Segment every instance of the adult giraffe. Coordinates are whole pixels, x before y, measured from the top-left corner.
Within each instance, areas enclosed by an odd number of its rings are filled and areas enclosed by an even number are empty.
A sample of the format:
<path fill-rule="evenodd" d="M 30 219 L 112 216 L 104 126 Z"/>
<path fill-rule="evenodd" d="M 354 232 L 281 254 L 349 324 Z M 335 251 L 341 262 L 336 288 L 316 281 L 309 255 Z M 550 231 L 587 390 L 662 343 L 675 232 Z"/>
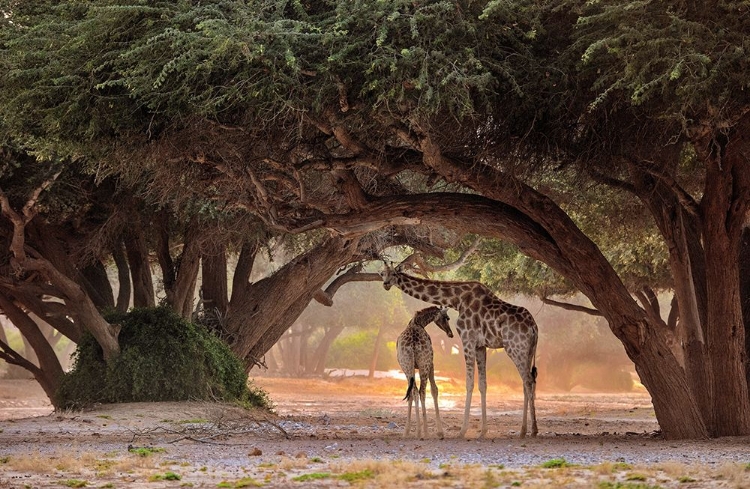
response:
<path fill-rule="evenodd" d="M 462 341 L 466 367 L 466 398 L 463 424 L 459 436 L 464 437 L 468 428 L 471 402 L 474 384 L 474 370 L 476 365 L 479 375 L 479 389 L 481 396 L 482 420 L 480 437 L 486 436 L 486 348 L 504 348 L 516 367 L 523 381 L 524 395 L 523 419 L 520 435 L 523 439 L 527 432 L 527 413 L 531 418 L 531 436 L 535 436 L 538 432 L 535 411 L 535 397 L 536 377 L 535 356 L 538 334 L 538 328 L 531 314 L 525 308 L 507 303 L 496 297 L 489 288 L 478 282 L 456 282 L 436 281 L 419 278 L 405 274 L 399 267 L 393 268 L 387 264 L 381 273 L 384 288 L 388 290 L 394 285 L 405 293 L 428 303 L 453 308 L 459 312 L 456 329 Z"/>

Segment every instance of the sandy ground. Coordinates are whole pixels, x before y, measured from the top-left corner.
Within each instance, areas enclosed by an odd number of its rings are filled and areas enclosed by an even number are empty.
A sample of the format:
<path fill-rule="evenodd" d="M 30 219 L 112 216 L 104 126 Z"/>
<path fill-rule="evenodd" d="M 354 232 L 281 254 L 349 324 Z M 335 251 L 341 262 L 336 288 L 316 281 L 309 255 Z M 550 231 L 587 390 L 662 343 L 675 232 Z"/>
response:
<path fill-rule="evenodd" d="M 53 412 L 40 389 L 32 381 L 0 381 L 0 487 L 351 487 L 585 487 L 608 488 L 700 487 L 750 487 L 750 438 L 668 442 L 662 439 L 647 394 L 537 393 L 538 438 L 519 439 L 522 395 L 490 389 L 488 397 L 489 437 L 479 440 L 479 393 L 475 393 L 468 439 L 456 439 L 463 417 L 463 388 L 455 383 L 441 382 L 440 408 L 447 439 L 437 439 L 431 400 L 428 393 L 429 436 L 422 440 L 402 437 L 406 416 L 405 383 L 397 380 L 350 378 L 336 380 L 259 378 L 255 382 L 269 392 L 275 404 L 275 413 L 249 412 L 230 405 L 206 403 L 140 403 L 98 406 L 82 412 Z"/>

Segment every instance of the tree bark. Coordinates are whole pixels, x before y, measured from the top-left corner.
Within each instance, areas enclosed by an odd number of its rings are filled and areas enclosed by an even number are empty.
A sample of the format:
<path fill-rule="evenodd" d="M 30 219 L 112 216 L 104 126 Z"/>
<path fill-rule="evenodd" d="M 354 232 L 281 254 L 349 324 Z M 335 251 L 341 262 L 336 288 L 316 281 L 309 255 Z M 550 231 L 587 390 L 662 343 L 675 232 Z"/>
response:
<path fill-rule="evenodd" d="M 215 244 L 210 250 L 204 253 L 202 257 L 202 299 L 204 303 L 204 307 L 207 312 L 215 313 L 223 317 L 226 315 L 228 304 L 228 282 L 226 248 L 223 244 Z"/>
<path fill-rule="evenodd" d="M 130 269 L 128 265 L 128 261 L 124 251 L 122 242 L 118 240 L 112 248 L 112 255 L 117 269 L 118 283 L 119 286 L 117 299 L 115 308 L 118 312 L 125 313 L 129 308 L 131 296 L 131 288 Z"/>
<path fill-rule="evenodd" d="M 133 289 L 133 303 L 134 307 L 155 307 L 155 297 L 151 271 L 148 256 L 148 251 L 140 223 L 134 223 L 129 231 L 124 234 L 124 242 L 132 279 Z"/>
<path fill-rule="evenodd" d="M 38 326 L 26 313 L 13 303 L 12 299 L 0 292 L 0 309 L 21 332 L 31 346 L 38 360 L 38 366 L 30 362 L 20 362 L 20 365 L 30 371 L 43 389 L 54 407 L 58 407 L 56 393 L 64 375 L 63 369 L 54 350 L 42 333 Z"/>
<path fill-rule="evenodd" d="M 745 334 L 745 357 L 750 360 L 750 228 L 744 228 L 742 234 L 739 256 L 740 288 L 740 295 L 742 303 L 742 311 Z M 746 381 L 750 386 L 750 361 L 745 361 Z"/>
<path fill-rule="evenodd" d="M 349 263 L 356 252 L 356 241 L 340 238 L 330 238 L 311 250 L 293 259 L 271 276 L 252 284 L 247 281 L 235 284 L 227 316 L 227 330 L 235 339 L 231 349 L 241 358 L 245 358 L 250 367 L 257 363 L 295 321 L 312 299 L 314 295 L 340 267 Z M 242 277 L 249 277 L 249 271 L 244 267 L 242 258 L 237 268 Z"/>
<path fill-rule="evenodd" d="M 750 205 L 750 163 L 745 156 L 749 145 L 743 145 L 743 133 L 734 133 L 735 139 L 726 141 L 725 136 L 719 135 L 711 142 L 712 146 L 706 158 L 706 178 L 704 195 L 700 205 L 703 215 L 703 241 L 706 255 L 707 313 L 707 348 L 710 364 L 712 382 L 709 386 L 715 419 L 714 434 L 718 436 L 750 435 L 750 400 L 745 370 L 747 359 L 745 347 L 745 335 L 740 294 L 739 261 L 740 239 Z M 750 120 L 744 123 L 744 129 L 750 129 Z"/>
<path fill-rule="evenodd" d="M 83 282 L 87 293 L 97 307 L 101 310 L 113 309 L 115 305 L 113 290 L 105 268 L 101 261 L 97 260 L 93 263 L 85 268 L 81 271 Z"/>

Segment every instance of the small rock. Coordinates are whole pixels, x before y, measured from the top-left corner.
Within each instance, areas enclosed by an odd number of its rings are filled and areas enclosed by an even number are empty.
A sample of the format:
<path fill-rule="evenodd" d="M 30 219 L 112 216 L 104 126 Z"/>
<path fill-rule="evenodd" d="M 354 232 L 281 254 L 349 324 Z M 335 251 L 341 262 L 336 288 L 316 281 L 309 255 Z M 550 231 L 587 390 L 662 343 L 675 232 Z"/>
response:
<path fill-rule="evenodd" d="M 251 456 L 261 456 L 263 451 L 256 447 L 251 450 L 248 455 Z"/>

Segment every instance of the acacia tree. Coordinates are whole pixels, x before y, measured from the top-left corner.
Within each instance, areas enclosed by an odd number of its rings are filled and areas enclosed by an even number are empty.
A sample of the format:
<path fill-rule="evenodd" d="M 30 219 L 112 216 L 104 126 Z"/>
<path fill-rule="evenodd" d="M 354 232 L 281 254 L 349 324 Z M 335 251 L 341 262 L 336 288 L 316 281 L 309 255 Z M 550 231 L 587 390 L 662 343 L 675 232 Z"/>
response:
<path fill-rule="evenodd" d="M 578 24 L 577 4 L 474 2 L 347 1 L 306 5 L 300 2 L 244 2 L 227 0 L 209 4 L 116 2 L 103 6 L 61 2 L 65 22 L 35 10 L 27 20 L 55 63 L 44 64 L 80 82 L 73 100 L 90 111 L 107 103 L 123 109 L 123 119 L 101 119 L 118 133 L 117 146 L 107 146 L 112 134 L 96 138 L 94 154 L 111 172 L 125 172 L 134 158 L 145 163 L 153 183 L 180 176 L 181 193 L 253 213 L 272 231 L 294 233 L 326 228 L 331 233 L 320 259 L 301 258 L 313 284 L 323 279 L 320 267 L 352 252 L 355 243 L 374 230 L 430 224 L 509 240 L 529 257 L 542 261 L 588 297 L 623 344 L 651 395 L 664 436 L 676 438 L 750 433 L 743 329 L 738 307 L 737 247 L 748 204 L 743 150 L 743 97 L 725 105 L 725 94 L 737 86 L 744 17 L 730 20 L 738 7 L 723 5 L 703 17 L 689 5 L 648 2 L 646 11 L 599 2 Z M 646 308 L 640 307 L 602 252 L 534 175 L 580 161 L 590 166 L 592 177 L 635 191 L 650 211 L 668 246 L 685 331 L 702 331 L 705 347 L 691 340 L 685 370 L 670 349 L 670 331 Z M 237 304 L 247 315 L 259 311 L 281 315 L 278 329 L 253 323 L 237 344 L 242 353 L 256 357 L 308 297 L 292 295 L 288 316 L 251 293 Z M 702 165 L 703 183 L 694 197 L 685 190 L 683 148 L 690 147 Z M 711 40 L 706 31 L 693 26 L 727 24 L 719 42 L 695 43 L 681 52 L 685 34 Z M 64 122 L 82 110 L 59 111 L 52 96 L 32 99 L 38 112 L 54 111 Z M 54 148 L 75 144 L 75 138 L 58 128 L 45 127 Z M 676 53 L 691 52 L 689 57 L 655 57 L 647 52 L 652 39 Z M 31 87 L 49 91 L 36 66 L 25 70 Z M 14 122 L 23 115 L 13 90 L 4 93 Z M 713 74 L 692 93 L 682 81 L 704 72 Z M 670 96 L 646 103 L 640 96 L 655 88 Z M 284 288 L 271 279 L 257 289 L 270 293 Z M 84 53 L 89 69 L 57 60 L 80 59 Z M 610 37 L 611 25 L 624 26 L 621 37 Z M 60 47 L 45 38 L 62 31 Z M 732 56 L 717 56 L 727 46 L 737 46 Z M 615 171 L 603 172 L 591 162 L 603 162 Z M 597 48 L 621 46 L 597 57 Z M 659 29 L 640 30 L 641 20 Z M 587 69 L 577 70 L 582 54 Z M 692 312 L 702 327 L 693 329 Z M 278 277 L 294 277 L 291 268 Z M 701 218 L 691 223 L 690 210 Z"/>

